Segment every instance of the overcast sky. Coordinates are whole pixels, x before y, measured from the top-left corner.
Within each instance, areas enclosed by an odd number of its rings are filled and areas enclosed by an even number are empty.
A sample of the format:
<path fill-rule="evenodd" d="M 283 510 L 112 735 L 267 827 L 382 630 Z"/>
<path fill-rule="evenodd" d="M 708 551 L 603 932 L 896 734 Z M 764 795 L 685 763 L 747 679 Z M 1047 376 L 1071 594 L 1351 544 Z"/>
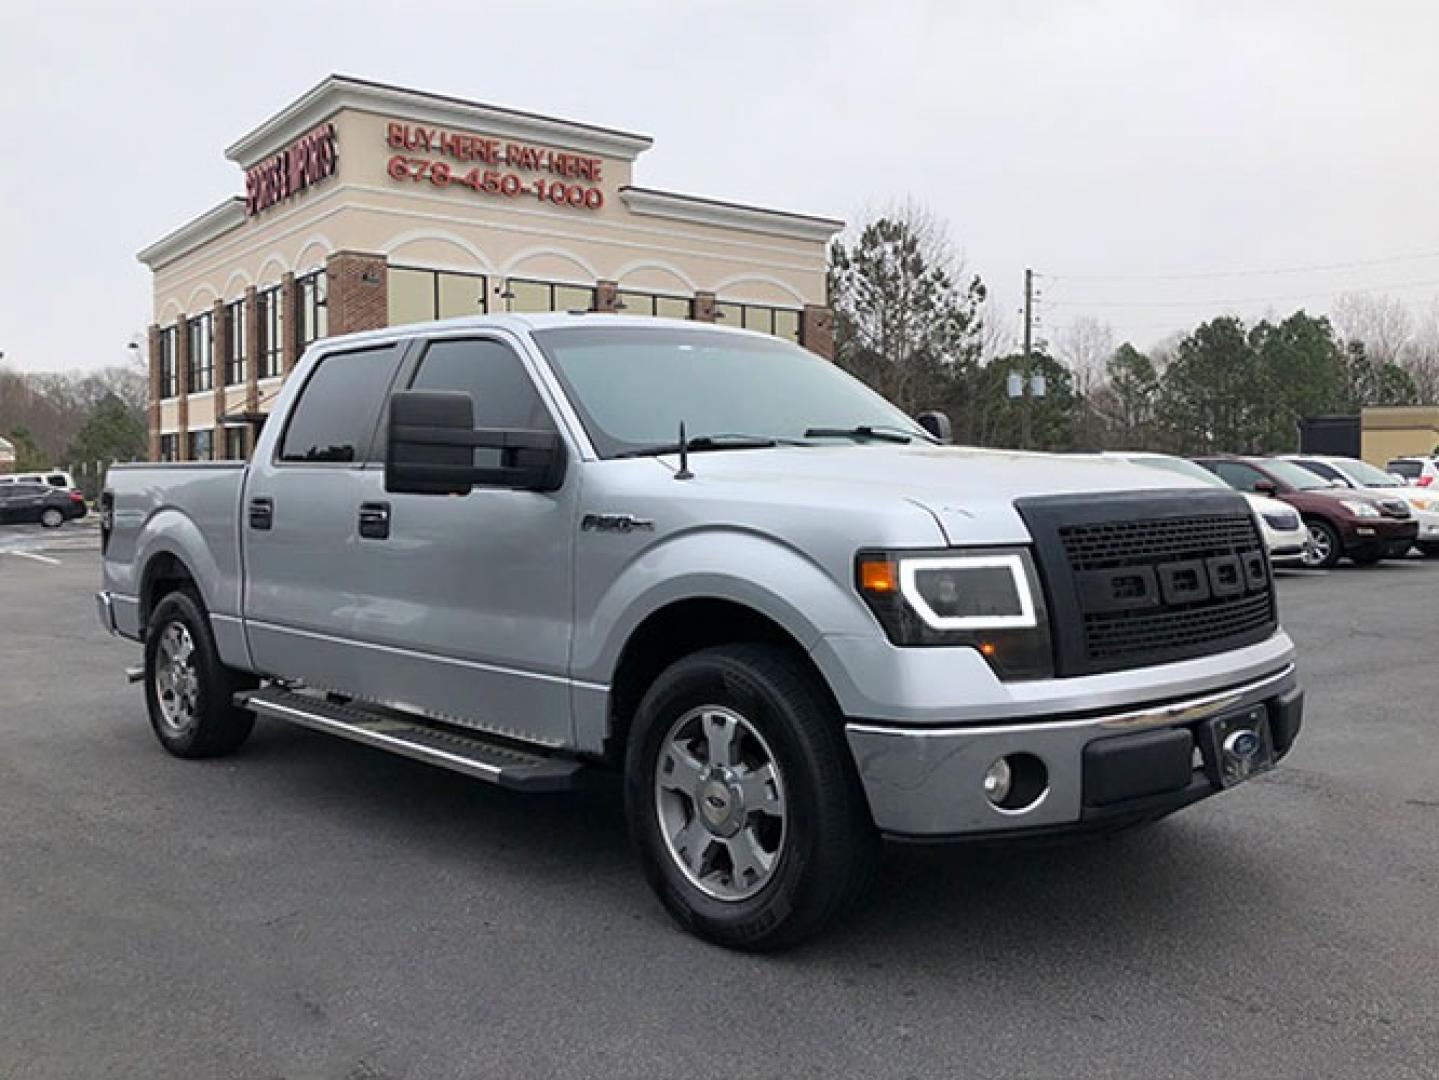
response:
<path fill-rule="evenodd" d="M 656 143 L 636 164 L 639 184 L 854 220 L 867 207 L 911 195 L 946 218 L 971 267 L 991 285 L 994 315 L 1013 325 L 1025 265 L 1045 275 L 1041 314 L 1051 341 L 1079 316 L 1098 317 L 1142 345 L 1219 312 L 1322 311 L 1337 292 L 1380 289 L 1422 308 L 1439 293 L 1439 5 L 1428 0 L 1181 2 L 769 2 L 410 3 L 66 3 L 5 0 L 0 10 L 0 348 L 8 364 L 26 371 L 99 366 L 125 359 L 125 344 L 150 321 L 149 281 L 134 252 L 242 188 L 222 149 L 333 70 L 650 134 Z M 1247 271 L 1338 265 L 1343 268 L 1272 275 Z"/>

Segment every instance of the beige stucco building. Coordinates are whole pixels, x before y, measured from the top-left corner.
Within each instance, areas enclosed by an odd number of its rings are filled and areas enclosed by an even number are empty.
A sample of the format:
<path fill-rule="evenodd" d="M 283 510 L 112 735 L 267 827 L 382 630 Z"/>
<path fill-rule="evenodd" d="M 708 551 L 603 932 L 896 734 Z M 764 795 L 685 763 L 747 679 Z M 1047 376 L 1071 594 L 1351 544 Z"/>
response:
<path fill-rule="evenodd" d="M 1427 456 L 1439 450 L 1439 407 L 1429 406 L 1364 407 L 1361 414 L 1362 457 L 1370 463 L 1382 468 L 1391 460 L 1398 457 Z"/>
<path fill-rule="evenodd" d="M 154 309 L 149 341 L 151 457 L 186 460 L 245 456 L 268 403 L 306 345 L 319 337 L 434 318 L 498 311 L 587 310 L 658 314 L 741 326 L 788 337 L 826 356 L 833 350 L 826 294 L 826 248 L 842 222 L 651 189 L 635 184 L 635 160 L 652 145 L 649 137 L 333 75 L 229 147 L 225 154 L 245 172 L 245 194 L 226 201 L 140 252 L 139 259 L 153 271 Z"/>

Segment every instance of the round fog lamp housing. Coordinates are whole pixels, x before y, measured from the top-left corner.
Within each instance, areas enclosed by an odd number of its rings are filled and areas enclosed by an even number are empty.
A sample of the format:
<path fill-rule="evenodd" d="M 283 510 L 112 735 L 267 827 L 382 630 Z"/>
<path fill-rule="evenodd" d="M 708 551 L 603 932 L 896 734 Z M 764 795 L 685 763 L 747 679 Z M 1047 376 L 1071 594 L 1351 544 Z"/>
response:
<path fill-rule="evenodd" d="M 1012 771 L 1006 758 L 1000 758 L 991 764 L 984 774 L 983 781 L 983 789 L 988 799 L 996 805 L 1002 805 L 1008 797 L 1012 782 Z"/>

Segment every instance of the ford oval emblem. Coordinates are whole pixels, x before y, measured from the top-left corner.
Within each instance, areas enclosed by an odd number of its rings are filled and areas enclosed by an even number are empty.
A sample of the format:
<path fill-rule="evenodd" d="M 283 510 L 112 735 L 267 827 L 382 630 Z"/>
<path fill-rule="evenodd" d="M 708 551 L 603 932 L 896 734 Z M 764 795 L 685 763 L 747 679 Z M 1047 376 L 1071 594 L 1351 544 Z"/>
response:
<path fill-rule="evenodd" d="M 1241 760 L 1249 760 L 1256 756 L 1261 748 L 1261 741 L 1257 733 L 1250 729 L 1239 729 L 1229 734 L 1224 741 L 1224 750 L 1228 755 Z"/>

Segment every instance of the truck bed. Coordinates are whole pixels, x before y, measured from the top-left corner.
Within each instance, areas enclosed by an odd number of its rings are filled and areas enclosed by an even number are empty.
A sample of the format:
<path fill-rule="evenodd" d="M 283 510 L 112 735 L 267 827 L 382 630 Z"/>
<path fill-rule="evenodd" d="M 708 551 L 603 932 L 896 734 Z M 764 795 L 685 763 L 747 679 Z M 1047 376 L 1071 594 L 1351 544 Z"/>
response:
<path fill-rule="evenodd" d="M 111 521 L 103 547 L 103 586 L 114 595 L 117 631 L 138 638 L 145 581 L 140 578 L 154 556 L 163 552 L 183 553 L 199 582 L 204 582 L 206 608 L 214 615 L 238 617 L 240 610 L 241 565 L 239 550 L 240 505 L 247 467 L 244 462 L 184 463 L 116 465 L 111 468 L 106 482 L 112 498 Z"/>

